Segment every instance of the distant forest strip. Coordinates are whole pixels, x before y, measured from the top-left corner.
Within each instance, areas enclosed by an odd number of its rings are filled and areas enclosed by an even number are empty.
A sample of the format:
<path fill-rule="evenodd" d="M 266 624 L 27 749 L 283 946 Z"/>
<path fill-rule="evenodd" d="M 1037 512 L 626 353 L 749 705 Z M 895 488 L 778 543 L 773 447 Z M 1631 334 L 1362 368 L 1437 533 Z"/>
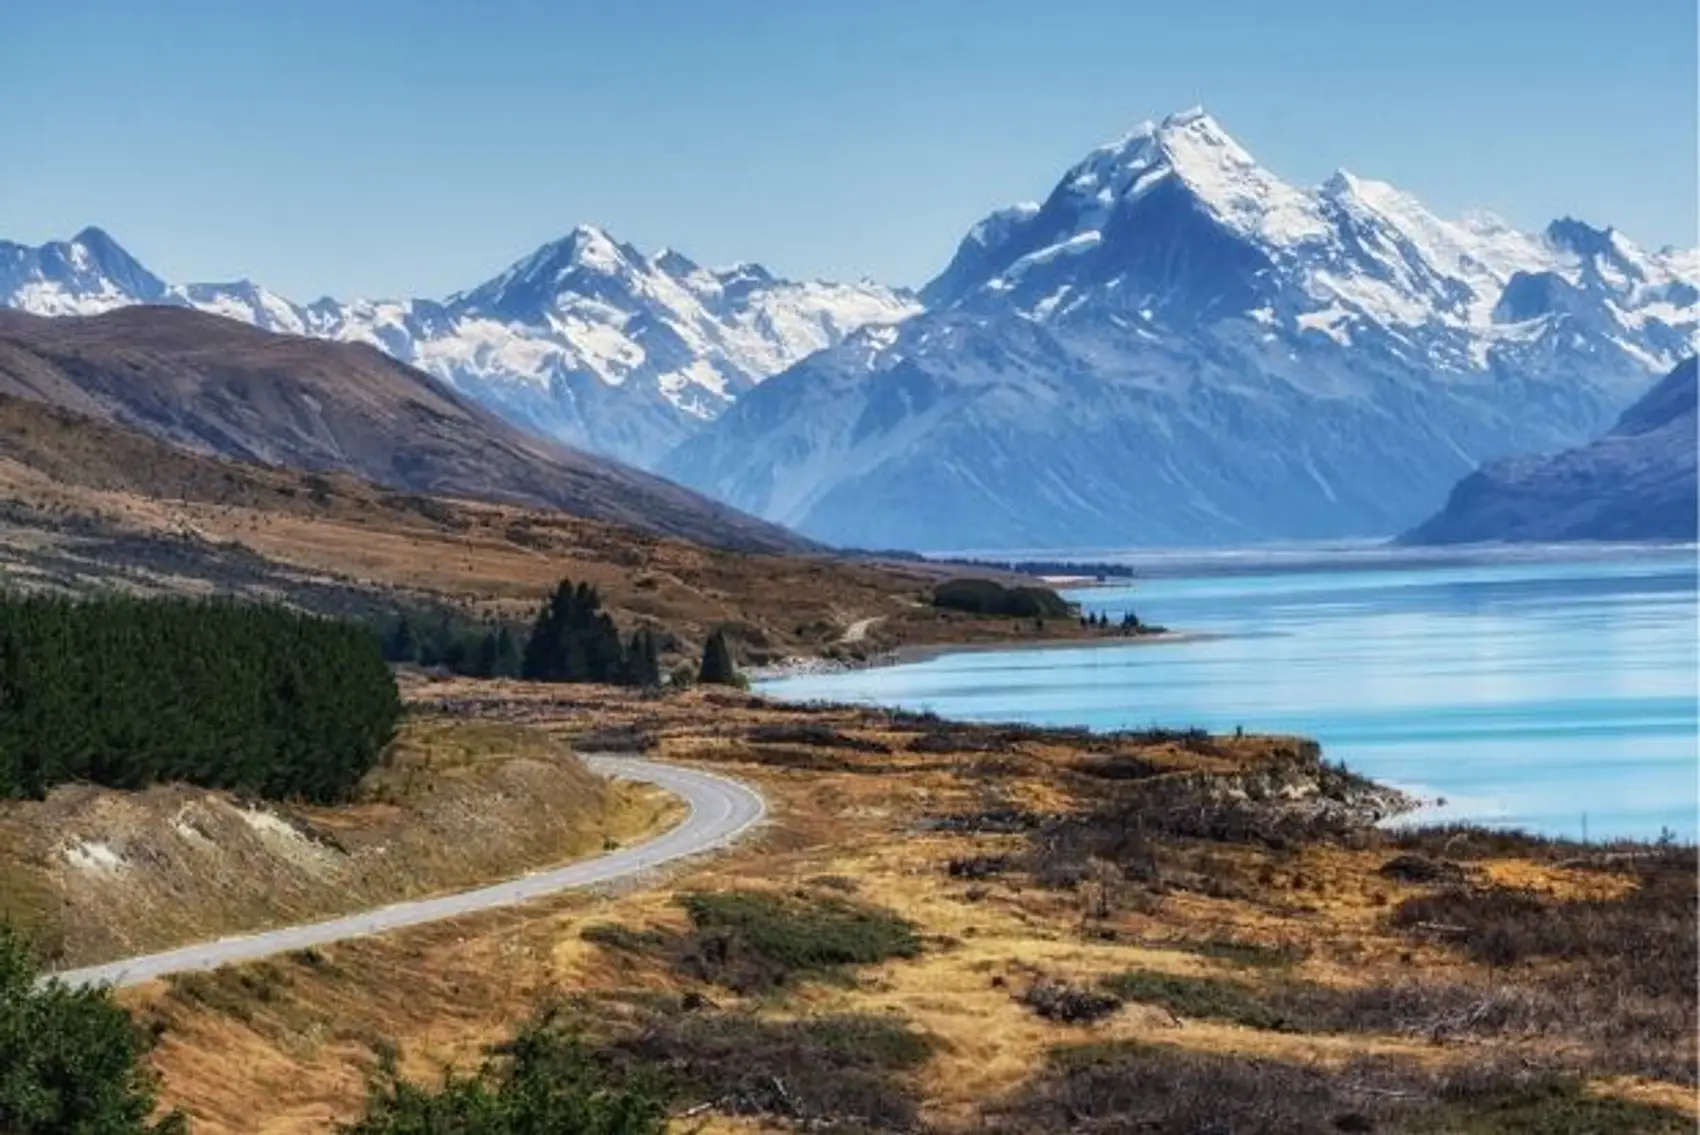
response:
<path fill-rule="evenodd" d="M 1121 563 L 1057 560 L 1002 560 L 967 558 L 950 558 L 931 561 L 942 564 L 990 569 L 1043 577 L 1092 577 L 1100 580 L 1111 579 L 1133 579 L 1137 574 L 1132 566 Z"/>
<path fill-rule="evenodd" d="M 992 580 L 966 578 L 947 581 L 934 588 L 932 603 L 936 607 L 983 615 L 1042 619 L 1046 617 L 1066 618 L 1075 617 L 1075 608 L 1050 589 L 1036 586 L 1020 586 L 1008 588 Z"/>
<path fill-rule="evenodd" d="M 264 796 L 327 802 L 345 799 L 391 738 L 402 707 L 377 637 L 365 628 L 276 607 L 229 602 L 109 597 L 78 601 L 54 597 L 0 597 L 0 796 L 38 796 L 56 784 L 80 780 L 129 790 L 167 779 Z"/>

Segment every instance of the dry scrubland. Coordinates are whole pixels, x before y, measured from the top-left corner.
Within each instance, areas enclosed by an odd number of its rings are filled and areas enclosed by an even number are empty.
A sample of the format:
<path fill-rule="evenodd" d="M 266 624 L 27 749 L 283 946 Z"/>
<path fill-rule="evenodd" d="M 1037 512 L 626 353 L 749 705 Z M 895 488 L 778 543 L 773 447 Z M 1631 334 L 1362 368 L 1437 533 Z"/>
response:
<path fill-rule="evenodd" d="M 0 910 L 61 963 L 82 962 L 479 883 L 638 838 L 676 818 L 676 803 L 589 777 L 569 752 L 634 752 L 713 767 L 761 787 L 773 808 L 767 827 L 731 851 L 613 893 L 581 894 L 126 991 L 121 998 L 155 1034 L 166 1103 L 184 1108 L 200 1132 L 319 1132 L 358 1113 L 377 1051 L 397 1045 L 406 1074 L 429 1081 L 447 1064 L 470 1068 L 535 1013 L 580 1033 L 607 1076 L 640 1076 L 666 1096 L 680 1131 L 1515 1132 L 1693 1131 L 1695 1123 L 1695 865 L 1692 848 L 1589 848 L 1461 831 L 1386 834 L 1371 823 L 1398 801 L 1323 762 L 1303 740 L 1168 733 L 1123 736 L 963 725 L 870 709 L 778 707 L 726 690 L 648 697 L 616 690 L 413 678 L 402 739 L 348 807 L 284 808 L 173 786 L 128 795 L 75 786 L 0 807 Z M 342 476 L 303 474 L 200 457 L 37 403 L 0 398 L 0 570 L 14 586 L 233 594 L 359 618 L 411 604 L 520 619 L 563 574 L 596 583 L 623 629 L 649 619 L 673 633 L 676 658 L 724 624 L 747 665 L 797 654 L 861 659 L 904 647 L 1088 637 L 1074 622 L 976 618 L 927 606 L 936 567 L 715 551 L 556 513 L 393 492 Z"/>
<path fill-rule="evenodd" d="M 717 550 L 550 511 L 394 492 L 342 475 L 317 475 L 199 456 L 38 403 L 0 397 L 0 571 L 16 586 L 78 592 L 102 586 L 169 594 L 233 594 L 288 602 L 333 615 L 366 616 L 393 611 L 399 602 L 528 621 L 541 597 L 564 576 L 594 583 L 622 628 L 650 620 L 678 638 L 677 657 L 693 656 L 714 626 L 726 626 L 746 665 L 797 655 L 866 659 L 902 646 L 1091 637 L 1073 621 L 984 618 L 933 609 L 926 596 L 948 570 L 929 565 Z"/>
<path fill-rule="evenodd" d="M 1002 1131 L 1689 1131 L 1695 1124 L 1695 866 L 1690 850 L 1582 847 L 1457 831 L 1385 834 L 1368 822 L 1394 803 L 1387 793 L 1326 765 L 1305 741 L 1164 734 L 1099 737 L 1068 731 L 967 726 L 867 709 L 778 707 L 732 692 L 702 691 L 656 699 L 609 689 L 420 681 L 409 693 L 419 710 L 526 732 L 584 751 L 629 751 L 713 767 L 759 785 L 774 805 L 770 825 L 739 848 L 635 889 L 556 900 L 131 991 L 122 997 L 157 1033 L 166 1096 L 206 1132 L 317 1131 L 359 1109 L 375 1045 L 398 1044 L 406 1074 L 431 1079 L 446 1062 L 467 1066 L 543 1007 L 584 1036 L 609 1074 L 643 1074 L 668 1094 L 679 1130 Z"/>

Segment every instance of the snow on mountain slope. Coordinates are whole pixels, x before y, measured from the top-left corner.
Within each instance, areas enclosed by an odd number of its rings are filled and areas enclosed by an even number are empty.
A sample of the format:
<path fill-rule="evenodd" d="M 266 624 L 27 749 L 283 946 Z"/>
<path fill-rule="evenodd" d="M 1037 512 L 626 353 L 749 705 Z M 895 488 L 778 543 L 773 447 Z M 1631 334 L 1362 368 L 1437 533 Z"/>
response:
<path fill-rule="evenodd" d="M 97 228 L 36 248 L 0 242 L 0 304 L 44 315 L 92 314 L 136 303 L 189 306 L 271 330 L 365 343 L 426 370 L 523 425 L 573 444 L 647 466 L 757 383 L 866 324 L 897 321 L 919 309 L 913 296 L 877 285 L 782 280 L 753 263 L 709 270 L 670 250 L 648 257 L 593 227 L 582 226 L 473 289 L 439 300 L 291 302 L 251 282 L 171 285 L 152 275 Z"/>
<path fill-rule="evenodd" d="M 1263 168 L 1207 115 L 1197 109 L 1144 125 L 1069 169 L 1042 204 L 1001 209 L 972 228 L 948 267 L 922 291 L 928 311 L 893 328 L 868 329 L 772 378 L 678 448 L 659 468 L 741 507 L 836 543 L 931 548 L 1193 543 L 1383 533 L 1402 529 L 1436 507 L 1453 481 L 1480 462 L 1512 452 L 1559 448 L 1594 434 L 1677 358 L 1696 329 L 1696 254 L 1644 251 L 1619 234 L 1566 219 L 1528 235 L 1484 214 L 1446 222 L 1394 187 L 1341 172 L 1316 189 L 1294 188 Z"/>

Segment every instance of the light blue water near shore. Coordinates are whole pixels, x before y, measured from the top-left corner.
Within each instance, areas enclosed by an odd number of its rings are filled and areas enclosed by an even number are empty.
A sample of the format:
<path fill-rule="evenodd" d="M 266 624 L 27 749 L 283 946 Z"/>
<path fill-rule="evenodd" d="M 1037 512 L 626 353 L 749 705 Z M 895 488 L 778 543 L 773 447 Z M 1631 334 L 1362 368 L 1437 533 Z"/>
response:
<path fill-rule="evenodd" d="M 901 666 L 791 677 L 760 683 L 763 692 L 783 698 L 874 702 L 930 710 L 952 718 L 1083 725 L 1104 729 L 1161 725 L 1303 733 L 1320 739 L 1329 756 L 1384 782 L 1448 800 L 1433 816 L 1519 826 L 1564 835 L 1590 837 L 1656 837 L 1664 827 L 1693 840 L 1700 808 L 1696 582 L 1694 552 L 1644 551 L 1605 562 L 1552 562 L 1152 580 L 1133 587 L 1082 591 L 1070 596 L 1115 618 L 1131 606 L 1146 621 L 1225 637 L 1188 643 L 966 653 Z"/>

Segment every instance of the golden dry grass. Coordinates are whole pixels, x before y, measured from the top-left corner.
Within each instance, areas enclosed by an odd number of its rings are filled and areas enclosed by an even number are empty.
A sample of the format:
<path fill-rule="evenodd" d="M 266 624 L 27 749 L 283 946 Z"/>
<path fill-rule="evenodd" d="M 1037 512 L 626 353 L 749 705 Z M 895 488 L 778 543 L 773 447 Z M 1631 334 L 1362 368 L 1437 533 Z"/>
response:
<path fill-rule="evenodd" d="M 58 963 L 83 964 L 237 932 L 323 917 L 443 891 L 461 889 L 589 854 L 670 826 L 681 813 L 676 799 L 643 786 L 610 782 L 591 774 L 546 734 L 525 727 L 420 716 L 406 722 L 383 763 L 364 780 L 358 800 L 343 806 L 297 806 L 236 801 L 226 793 L 173 784 L 127 793 L 83 785 L 58 787 L 45 800 L 0 802 L 0 877 L 7 880 L 7 907 L 23 907 L 22 926 Z"/>
<path fill-rule="evenodd" d="M 847 879 L 855 898 L 911 919 L 926 937 L 922 956 L 863 968 L 852 983 L 804 984 L 782 1000 L 750 1003 L 771 1016 L 848 1012 L 898 1013 L 937 1041 L 937 1052 L 919 1076 L 924 1120 L 947 1130 L 972 1128 L 983 1106 L 1026 1083 L 1052 1046 L 1092 1039 L 1144 1039 L 1204 1051 L 1334 1066 L 1374 1053 L 1432 1066 L 1464 1066 L 1479 1055 L 1475 1044 L 1400 1033 L 1326 1034 L 1278 1031 L 1175 1016 L 1160 1008 L 1131 1004 L 1094 1026 L 1059 1024 L 1036 1017 L 1016 996 L 1040 974 L 1085 985 L 1132 969 L 1259 982 L 1290 979 L 1342 988 L 1389 982 L 1488 979 L 1491 971 L 1440 944 L 1415 942 L 1387 924 L 1389 907 L 1422 888 L 1380 876 L 1385 850 L 1318 843 L 1280 852 L 1244 847 L 1219 850 L 1213 869 L 1255 885 L 1214 895 L 1189 890 L 1090 914 L 1088 893 L 1036 886 L 1020 877 L 965 881 L 944 870 L 953 858 L 1014 851 L 1022 836 L 922 830 L 918 818 L 999 803 L 1043 810 L 1078 805 L 1078 788 L 1057 772 L 1079 757 L 1064 740 L 1046 739 L 1008 746 L 995 777 L 986 775 L 983 754 L 914 754 L 898 747 L 903 735 L 874 710 L 804 711 L 705 690 L 656 702 L 617 691 L 448 682 L 417 687 L 415 699 L 458 698 L 466 711 L 520 722 L 564 738 L 621 725 L 642 725 L 668 760 L 702 761 L 761 786 L 773 807 L 773 820 L 757 837 L 718 858 L 680 867 L 664 881 L 614 894 L 564 896 L 528 907 L 326 949 L 324 966 L 289 968 L 287 988 L 245 1022 L 157 987 L 125 995 L 130 1004 L 166 1023 L 166 1040 L 156 1057 L 170 1101 L 188 1109 L 202 1132 L 307 1132 L 357 1109 L 371 1040 L 390 1037 L 402 1046 L 410 1073 L 429 1077 L 445 1062 L 470 1063 L 550 991 L 586 994 L 685 989 L 690 983 L 661 959 L 628 955 L 588 943 L 579 934 L 595 922 L 681 930 L 687 924 L 673 897 L 680 890 L 769 888 L 788 893 Z M 820 767 L 799 768 L 747 758 L 751 726 L 805 722 L 898 750 L 885 754 L 814 748 Z M 1625 885 L 1617 875 L 1507 860 L 1470 865 L 1483 881 L 1508 877 L 1588 894 Z M 1696 1111 L 1691 1088 L 1619 1077 L 1599 1079 L 1590 1090 Z M 1194 947 L 1216 940 L 1290 950 L 1293 961 L 1272 972 L 1243 967 Z M 1275 742 L 1248 737 L 1208 759 L 1218 768 L 1253 767 Z M 781 1129 L 760 1120 L 697 1116 L 679 1129 L 732 1132 Z M 1496 1049 L 1540 1058 L 1567 1051 L 1559 1040 L 1508 1039 Z M 1152 761 L 1185 768 L 1185 751 L 1156 744 Z M 739 1000 L 716 990 L 722 1007 Z"/>

